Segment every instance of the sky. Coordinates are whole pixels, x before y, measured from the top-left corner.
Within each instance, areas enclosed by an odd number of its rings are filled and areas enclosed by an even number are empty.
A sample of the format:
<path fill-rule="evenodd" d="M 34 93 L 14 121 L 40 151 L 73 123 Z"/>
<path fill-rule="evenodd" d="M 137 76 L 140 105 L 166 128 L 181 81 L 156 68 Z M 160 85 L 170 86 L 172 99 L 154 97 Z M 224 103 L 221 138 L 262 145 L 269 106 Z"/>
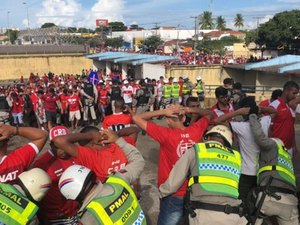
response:
<path fill-rule="evenodd" d="M 156 26 L 175 26 L 181 29 L 193 29 L 194 25 L 194 21 L 193 17 L 200 15 L 204 11 L 211 10 L 215 19 L 218 16 L 224 16 L 228 28 L 233 28 L 234 18 L 237 13 L 241 13 L 244 18 L 244 29 L 255 29 L 258 23 L 263 23 L 269 20 L 276 13 L 287 10 L 300 9 L 300 0 L 0 0 L 0 28 L 14 28 L 25 29 L 29 26 L 31 28 L 37 28 L 46 22 L 51 22 L 61 26 L 87 27 L 92 29 L 96 28 L 95 19 L 108 19 L 109 22 L 116 21 L 122 21 L 128 26 L 135 24 L 145 28 L 152 28 Z"/>

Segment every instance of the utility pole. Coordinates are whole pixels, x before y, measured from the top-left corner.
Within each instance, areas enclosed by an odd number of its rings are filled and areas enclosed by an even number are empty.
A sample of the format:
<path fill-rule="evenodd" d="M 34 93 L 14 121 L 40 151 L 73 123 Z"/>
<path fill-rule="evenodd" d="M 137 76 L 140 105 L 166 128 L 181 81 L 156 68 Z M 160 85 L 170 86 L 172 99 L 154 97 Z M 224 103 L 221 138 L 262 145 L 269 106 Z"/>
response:
<path fill-rule="evenodd" d="M 196 64 L 196 50 L 198 38 L 197 32 L 198 22 L 198 17 L 200 16 L 192 16 L 191 19 L 192 17 L 195 21 L 195 25 L 194 29 L 195 27 L 194 42 L 194 64 Z"/>
<path fill-rule="evenodd" d="M 7 33 L 9 40 L 9 42 L 11 42 L 10 33 L 10 24 L 9 21 L 10 23 L 9 18 L 10 11 L 7 11 Z"/>
<path fill-rule="evenodd" d="M 30 26 L 29 17 L 28 5 L 27 2 L 23 2 L 22 4 L 26 6 L 27 18 L 27 28 L 29 31 Z"/>
<path fill-rule="evenodd" d="M 155 25 L 156 35 L 158 35 L 158 24 L 161 24 L 157 22 L 155 22 L 154 25 Z"/>

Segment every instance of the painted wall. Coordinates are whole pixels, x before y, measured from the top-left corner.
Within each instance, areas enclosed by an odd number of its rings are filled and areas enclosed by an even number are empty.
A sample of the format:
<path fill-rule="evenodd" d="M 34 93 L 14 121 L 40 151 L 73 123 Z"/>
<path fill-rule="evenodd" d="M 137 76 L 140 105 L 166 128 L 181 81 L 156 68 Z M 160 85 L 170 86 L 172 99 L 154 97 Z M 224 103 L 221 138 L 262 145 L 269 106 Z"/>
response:
<path fill-rule="evenodd" d="M 6 80 L 19 79 L 22 74 L 24 78 L 28 78 L 31 72 L 36 73 L 42 74 L 47 73 L 50 71 L 56 74 L 66 73 L 73 74 L 81 74 L 82 69 L 87 69 L 92 68 L 93 64 L 91 59 L 87 59 L 81 54 L 66 54 L 62 55 L 29 55 L 7 56 L 0 56 L 0 80 Z"/>

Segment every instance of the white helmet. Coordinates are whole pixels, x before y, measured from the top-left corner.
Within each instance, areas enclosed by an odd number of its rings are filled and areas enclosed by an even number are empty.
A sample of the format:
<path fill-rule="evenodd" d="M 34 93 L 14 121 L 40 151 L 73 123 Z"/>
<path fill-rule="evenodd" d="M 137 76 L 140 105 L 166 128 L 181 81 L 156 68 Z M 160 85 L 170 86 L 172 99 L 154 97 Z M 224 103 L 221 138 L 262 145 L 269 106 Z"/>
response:
<path fill-rule="evenodd" d="M 177 83 L 178 81 L 178 79 L 177 78 L 173 78 L 173 83 Z"/>
<path fill-rule="evenodd" d="M 280 144 L 280 145 L 284 146 L 284 144 L 282 140 L 278 138 L 270 138 L 276 142 L 276 144 Z"/>
<path fill-rule="evenodd" d="M 197 76 L 196 79 L 197 81 L 202 80 L 202 77 L 201 76 Z"/>
<path fill-rule="evenodd" d="M 50 187 L 52 182 L 48 174 L 43 170 L 39 168 L 34 168 L 20 174 L 18 177 L 20 186 L 23 190 L 28 198 L 32 199 L 38 202 L 39 201 L 45 196 L 48 191 Z"/>
<path fill-rule="evenodd" d="M 67 199 L 76 200 L 81 200 L 84 198 L 85 192 L 87 188 L 91 182 L 89 182 L 94 176 L 95 178 L 94 172 L 89 169 L 86 167 L 79 165 L 72 165 L 64 171 L 62 175 L 59 180 L 58 186 L 60 191 L 65 198 Z"/>
<path fill-rule="evenodd" d="M 168 83 L 170 81 L 168 79 L 164 79 L 163 81 L 164 83 Z"/>
<path fill-rule="evenodd" d="M 233 139 L 232 141 L 233 136 L 231 130 L 227 127 L 223 125 L 218 125 L 213 127 L 208 131 L 206 132 L 205 136 L 215 134 L 221 135 L 225 142 L 227 142 L 227 146 L 228 144 L 230 145 L 226 147 L 231 147 L 232 145 Z M 225 144 L 226 146 L 226 143 Z"/>
<path fill-rule="evenodd" d="M 182 76 L 182 77 L 184 80 L 189 78 L 185 75 Z"/>

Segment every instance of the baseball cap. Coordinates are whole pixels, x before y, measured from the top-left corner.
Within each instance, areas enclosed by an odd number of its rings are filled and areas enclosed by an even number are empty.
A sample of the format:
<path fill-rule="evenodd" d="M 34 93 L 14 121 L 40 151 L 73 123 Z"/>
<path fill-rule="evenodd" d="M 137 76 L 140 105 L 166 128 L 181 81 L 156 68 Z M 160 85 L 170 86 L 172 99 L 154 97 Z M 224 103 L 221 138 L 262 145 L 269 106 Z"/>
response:
<path fill-rule="evenodd" d="M 122 83 L 127 84 L 129 83 L 128 80 L 123 80 L 125 81 Z"/>
<path fill-rule="evenodd" d="M 49 133 L 49 140 L 51 141 L 56 137 L 64 135 L 66 135 L 70 134 L 70 131 L 64 126 L 56 126 L 52 128 Z"/>

